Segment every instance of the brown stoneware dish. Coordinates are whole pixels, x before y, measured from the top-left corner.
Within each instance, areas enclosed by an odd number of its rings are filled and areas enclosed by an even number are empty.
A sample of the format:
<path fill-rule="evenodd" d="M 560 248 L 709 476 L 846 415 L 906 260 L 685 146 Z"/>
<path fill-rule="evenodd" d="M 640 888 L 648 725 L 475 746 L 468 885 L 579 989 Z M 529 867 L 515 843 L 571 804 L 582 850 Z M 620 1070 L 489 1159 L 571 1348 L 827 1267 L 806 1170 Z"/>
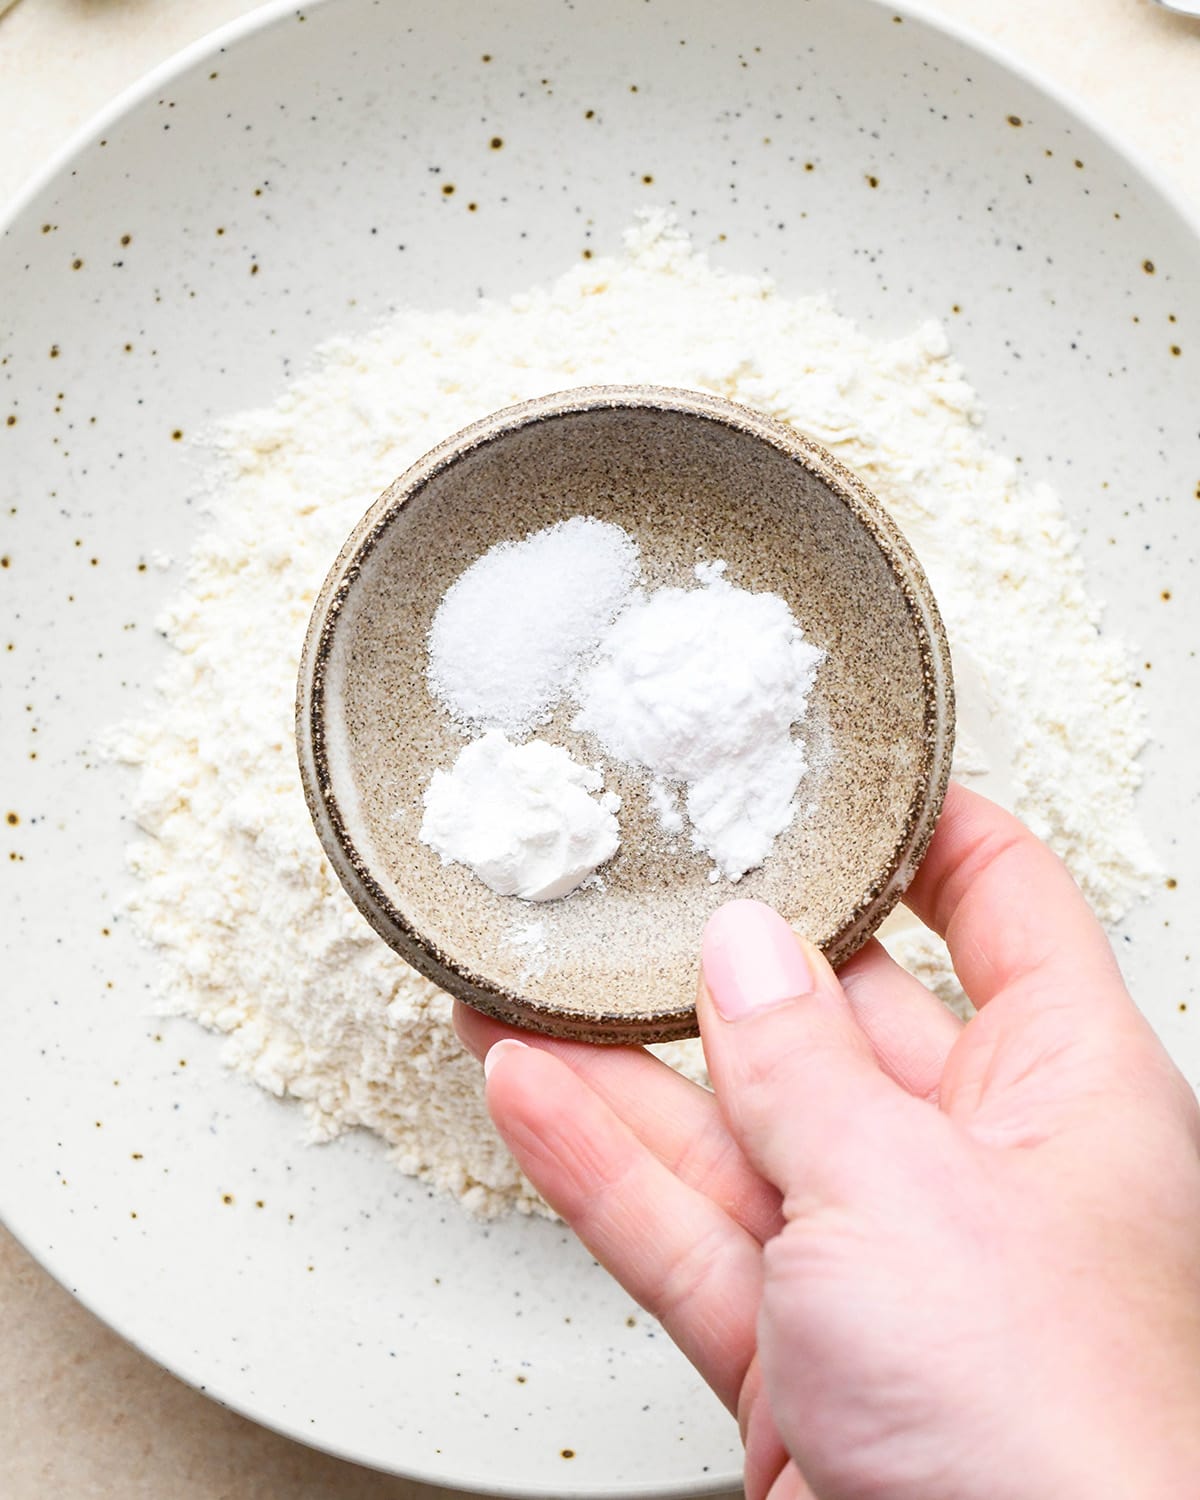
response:
<path fill-rule="evenodd" d="M 297 705 L 298 748 L 308 804 L 325 851 L 347 891 L 379 935 L 420 972 L 479 1010 L 545 1033 L 606 1043 L 650 1043 L 693 1034 L 698 939 L 708 913 L 733 895 L 768 900 L 838 964 L 862 946 L 900 899 L 925 850 L 944 796 L 953 746 L 954 710 L 950 654 L 926 575 L 903 537 L 870 491 L 827 452 L 791 429 L 731 402 L 700 392 L 639 386 L 592 387 L 555 394 L 499 412 L 446 440 L 396 481 L 363 517 L 335 563 L 316 602 L 301 665 Z M 532 905 L 496 895 L 464 867 L 445 864 L 418 839 L 424 790 L 434 769 L 451 765 L 465 740 L 426 685 L 426 636 L 446 587 L 489 547 L 581 513 L 621 525 L 641 546 L 644 584 L 691 584 L 697 561 L 724 558 L 732 583 L 783 595 L 810 641 L 826 650 L 803 728 L 811 766 L 798 791 L 799 814 L 764 866 L 735 883 L 709 881 L 710 861 L 661 833 L 640 774 L 608 762 L 605 785 L 621 795 L 622 848 L 603 870 L 603 887 Z M 540 733 L 590 763 L 601 759 L 595 743 L 571 730 L 565 709 Z M 538 974 L 516 937 L 528 921 L 542 922 L 549 963 Z"/>

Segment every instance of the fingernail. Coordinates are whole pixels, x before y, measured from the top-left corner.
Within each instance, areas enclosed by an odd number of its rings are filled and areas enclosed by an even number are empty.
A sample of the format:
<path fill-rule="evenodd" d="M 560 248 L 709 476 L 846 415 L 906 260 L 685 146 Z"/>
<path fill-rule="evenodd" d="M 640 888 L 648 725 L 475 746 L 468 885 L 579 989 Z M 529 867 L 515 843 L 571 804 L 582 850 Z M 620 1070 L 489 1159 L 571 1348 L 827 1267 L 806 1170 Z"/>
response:
<path fill-rule="evenodd" d="M 484 1069 L 485 1079 L 490 1077 L 498 1059 L 506 1050 L 521 1049 L 527 1049 L 527 1044 L 515 1038 L 504 1038 L 493 1044 L 485 1056 L 483 1065 Z"/>
<path fill-rule="evenodd" d="M 814 991 L 813 973 L 800 944 L 784 919 L 769 906 L 754 900 L 735 900 L 719 908 L 707 921 L 702 942 L 703 979 L 720 1016 L 732 1022 Z"/>

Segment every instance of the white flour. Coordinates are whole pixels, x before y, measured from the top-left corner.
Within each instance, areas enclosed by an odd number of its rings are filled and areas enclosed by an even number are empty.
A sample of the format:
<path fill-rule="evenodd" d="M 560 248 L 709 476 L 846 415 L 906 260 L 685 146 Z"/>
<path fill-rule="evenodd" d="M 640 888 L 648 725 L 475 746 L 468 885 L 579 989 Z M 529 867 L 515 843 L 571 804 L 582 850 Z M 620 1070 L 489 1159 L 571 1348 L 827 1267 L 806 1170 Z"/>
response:
<path fill-rule="evenodd" d="M 463 313 L 406 312 L 368 336 L 331 342 L 274 406 L 228 419 L 214 436 L 223 461 L 181 592 L 162 622 L 173 648 L 159 699 L 145 722 L 114 735 L 115 751 L 141 768 L 135 805 L 148 836 L 131 849 L 137 929 L 161 949 L 164 1006 L 227 1033 L 225 1059 L 274 1092 L 302 1099 L 315 1139 L 361 1125 L 384 1137 L 402 1170 L 422 1176 L 484 1214 L 537 1205 L 486 1121 L 478 1064 L 462 1054 L 449 1027 L 449 1001 L 392 955 L 351 906 L 325 862 L 302 797 L 292 735 L 292 696 L 301 643 L 317 587 L 354 523 L 391 479 L 448 434 L 504 405 L 578 383 L 651 382 L 706 388 L 765 409 L 815 436 L 860 473 L 888 505 L 925 562 L 946 617 L 959 677 L 962 716 L 984 789 L 1009 802 L 1063 854 L 1104 918 L 1115 919 L 1141 891 L 1150 859 L 1132 813 L 1143 728 L 1123 650 L 1099 634 L 1071 533 L 1051 491 L 1023 483 L 1014 465 L 985 446 L 976 402 L 935 323 L 893 342 L 873 341 L 818 297 L 787 301 L 757 278 L 714 272 L 662 218 L 645 219 L 628 235 L 625 256 L 576 266 L 552 286 Z M 948 990 L 950 970 L 936 949 L 923 968 Z"/>

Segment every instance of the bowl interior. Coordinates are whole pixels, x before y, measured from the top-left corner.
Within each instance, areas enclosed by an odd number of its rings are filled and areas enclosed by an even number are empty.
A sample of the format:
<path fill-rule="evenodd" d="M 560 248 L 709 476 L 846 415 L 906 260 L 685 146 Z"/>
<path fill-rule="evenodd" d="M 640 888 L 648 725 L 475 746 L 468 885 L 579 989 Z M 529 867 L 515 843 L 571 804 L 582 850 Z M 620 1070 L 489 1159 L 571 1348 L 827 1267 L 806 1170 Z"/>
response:
<path fill-rule="evenodd" d="M 708 411 L 604 404 L 581 410 L 516 412 L 448 444 L 440 459 L 397 482 L 360 526 L 321 608 L 323 683 L 315 712 L 323 718 L 328 807 L 339 873 L 386 937 L 448 989 L 510 1018 L 579 1035 L 621 1034 L 641 1022 L 663 1035 L 691 1033 L 697 944 L 707 914 L 734 894 L 770 901 L 811 938 L 839 955 L 865 937 L 896 894 L 888 883 L 907 847 L 935 766 L 935 730 L 947 707 L 931 683 L 926 618 L 915 604 L 911 559 L 888 531 L 875 530 L 869 502 L 816 448 L 802 459 L 754 431 L 771 429 L 747 412 L 731 424 Z M 810 763 L 797 795 L 799 812 L 764 865 L 737 882 L 709 880 L 712 863 L 681 835 L 665 836 L 647 799 L 648 776 L 606 759 L 596 740 L 571 728 L 572 705 L 565 701 L 541 734 L 588 764 L 604 763 L 607 787 L 621 795 L 622 846 L 603 870 L 603 886 L 539 904 L 498 896 L 463 866 L 443 863 L 419 838 L 423 793 L 435 768 L 450 766 L 466 740 L 426 684 L 427 633 L 444 590 L 486 549 L 577 514 L 622 526 L 640 544 L 644 585 L 694 586 L 697 562 L 723 558 L 732 583 L 783 595 L 809 640 L 826 651 L 802 730 Z M 544 922 L 550 961 L 539 974 L 514 938 L 531 917 Z"/>

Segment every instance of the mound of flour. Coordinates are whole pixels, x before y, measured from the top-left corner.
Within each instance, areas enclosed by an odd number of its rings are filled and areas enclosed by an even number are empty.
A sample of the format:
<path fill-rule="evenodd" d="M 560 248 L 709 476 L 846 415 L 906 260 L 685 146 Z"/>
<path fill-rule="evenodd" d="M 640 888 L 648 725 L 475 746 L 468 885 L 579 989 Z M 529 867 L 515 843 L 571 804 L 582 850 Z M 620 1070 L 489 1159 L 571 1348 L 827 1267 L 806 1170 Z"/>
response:
<path fill-rule="evenodd" d="M 1151 862 L 1132 810 L 1143 728 L 1123 648 L 1100 634 L 1073 537 L 1056 497 L 986 446 L 977 402 L 936 323 L 893 341 L 872 340 L 819 296 L 788 301 L 762 280 L 713 270 L 664 216 L 646 216 L 626 236 L 624 255 L 579 265 L 545 288 L 463 312 L 406 311 L 366 336 L 330 341 L 273 405 L 224 420 L 212 436 L 213 483 L 201 501 L 207 523 L 162 626 L 173 650 L 157 697 L 144 720 L 110 735 L 112 751 L 139 768 L 135 813 L 145 836 L 130 849 L 135 926 L 160 952 L 163 1007 L 226 1033 L 225 1060 L 273 1092 L 301 1099 L 315 1140 L 361 1125 L 384 1138 L 400 1168 L 444 1189 L 481 1214 L 539 1207 L 488 1124 L 477 1063 L 462 1054 L 449 1025 L 449 999 L 405 966 L 365 925 L 326 864 L 301 794 L 291 723 L 294 683 L 305 626 L 322 577 L 358 517 L 396 475 L 452 431 L 505 405 L 578 383 L 649 382 L 705 388 L 764 409 L 816 437 L 865 477 L 908 533 L 931 576 L 953 641 L 968 757 L 958 769 L 1012 806 L 1061 852 L 1104 919 L 1115 920 L 1141 892 Z M 940 945 L 903 931 L 890 941 L 941 992 L 954 999 L 953 977 Z M 702 1068 L 695 1047 L 675 1046 L 667 1055 L 694 1075 Z"/>

